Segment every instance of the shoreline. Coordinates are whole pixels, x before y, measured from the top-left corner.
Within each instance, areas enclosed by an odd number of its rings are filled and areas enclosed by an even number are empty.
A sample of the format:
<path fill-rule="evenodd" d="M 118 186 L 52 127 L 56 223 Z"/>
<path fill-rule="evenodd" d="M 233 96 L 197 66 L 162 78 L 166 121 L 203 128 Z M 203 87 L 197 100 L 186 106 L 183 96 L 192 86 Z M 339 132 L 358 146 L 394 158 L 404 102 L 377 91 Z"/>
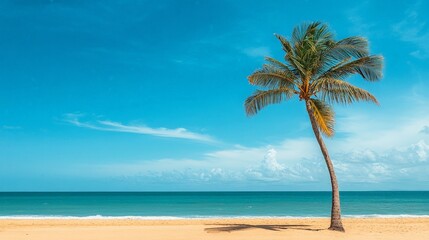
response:
<path fill-rule="evenodd" d="M 429 218 L 344 218 L 343 222 L 346 229 L 346 234 L 327 230 L 329 226 L 329 218 L 243 218 L 193 219 L 157 220 L 141 219 L 0 219 L 0 239 L 29 240 L 48 240 L 61 239 L 65 240 L 80 239 L 86 240 L 103 239 L 107 240 L 120 239 L 132 240 L 137 239 L 157 240 L 162 239 L 186 239 L 190 240 L 205 239 L 235 239 L 239 240 L 258 239 L 318 239 L 323 240 L 334 239 L 387 239 L 398 240 L 407 239 L 424 240 L 429 236 Z"/>
<path fill-rule="evenodd" d="M 280 219 L 326 219 L 331 218 L 328 216 L 194 216 L 185 217 L 179 216 L 105 216 L 101 215 L 81 216 L 74 216 L 40 215 L 11 215 L 9 216 L 0 216 L 0 220 L 216 220 L 220 219 L 229 220 L 264 219 Z M 380 218 L 384 219 L 397 218 L 429 218 L 429 215 L 424 214 L 420 215 L 406 214 L 363 214 L 361 215 L 342 215 L 342 218 L 359 219 L 375 219 Z"/>

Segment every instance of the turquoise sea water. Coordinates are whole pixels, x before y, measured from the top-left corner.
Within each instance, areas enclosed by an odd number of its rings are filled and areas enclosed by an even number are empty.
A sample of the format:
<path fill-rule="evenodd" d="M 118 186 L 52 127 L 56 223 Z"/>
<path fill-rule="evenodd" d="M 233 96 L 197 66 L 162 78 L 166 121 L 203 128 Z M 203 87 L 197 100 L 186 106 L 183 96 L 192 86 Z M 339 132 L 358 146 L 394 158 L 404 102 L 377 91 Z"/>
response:
<path fill-rule="evenodd" d="M 330 192 L 161 192 L 81 192 L 71 193 L 0 193 L 0 217 L 90 217 L 94 218 L 103 217 L 179 218 L 239 217 L 328 217 L 330 212 Z M 343 215 L 356 217 L 385 216 L 429 216 L 429 192 L 341 192 Z"/>

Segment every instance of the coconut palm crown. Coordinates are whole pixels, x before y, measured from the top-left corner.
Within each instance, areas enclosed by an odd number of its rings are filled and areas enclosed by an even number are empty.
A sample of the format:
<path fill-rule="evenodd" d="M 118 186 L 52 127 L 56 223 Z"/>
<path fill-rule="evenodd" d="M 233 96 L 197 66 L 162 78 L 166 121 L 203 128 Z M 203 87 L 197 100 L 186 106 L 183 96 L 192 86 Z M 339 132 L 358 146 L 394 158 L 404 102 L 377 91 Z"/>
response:
<path fill-rule="evenodd" d="M 249 83 L 262 88 L 246 99 L 245 104 L 245 110 L 248 116 L 256 114 L 263 108 L 271 104 L 277 104 L 297 96 L 299 100 L 305 102 L 307 110 L 313 130 L 320 147 L 329 171 L 331 179 L 332 191 L 331 230 L 344 231 L 341 221 L 340 204 L 338 186 L 333 166 L 320 132 L 330 138 L 334 133 L 334 112 L 331 107 L 332 103 L 349 104 L 359 101 L 368 101 L 378 104 L 377 99 L 369 92 L 353 85 L 346 81 L 348 77 L 357 74 L 367 81 L 371 82 L 380 80 L 382 76 L 383 60 L 382 56 L 369 55 L 368 42 L 364 37 L 350 37 L 337 41 L 327 25 L 319 22 L 304 24 L 294 28 L 291 38 L 288 39 L 280 35 L 275 35 L 280 42 L 285 53 L 283 62 L 266 56 L 266 64 L 248 77 Z"/>

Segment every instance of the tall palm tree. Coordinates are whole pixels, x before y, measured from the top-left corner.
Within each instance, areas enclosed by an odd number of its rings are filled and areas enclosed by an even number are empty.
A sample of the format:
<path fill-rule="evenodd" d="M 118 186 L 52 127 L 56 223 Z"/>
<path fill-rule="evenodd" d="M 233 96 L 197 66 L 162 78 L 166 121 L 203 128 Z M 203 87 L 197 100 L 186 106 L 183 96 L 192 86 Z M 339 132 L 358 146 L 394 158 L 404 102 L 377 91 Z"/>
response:
<path fill-rule="evenodd" d="M 327 25 L 317 22 L 295 26 L 290 40 L 280 35 L 275 35 L 280 41 L 285 53 L 284 62 L 266 56 L 267 63 L 263 65 L 262 69 L 256 71 L 248 77 L 249 83 L 264 88 L 259 90 L 245 100 L 245 109 L 248 116 L 254 115 L 267 105 L 280 103 L 297 95 L 300 101 L 304 100 L 312 128 L 326 163 L 330 176 L 332 191 L 331 223 L 329 230 L 344 231 L 341 219 L 340 198 L 338 184 L 333 165 L 322 137 L 321 133 L 328 137 L 332 137 L 334 133 L 334 113 L 331 106 L 332 103 L 349 104 L 359 101 L 368 101 L 378 104 L 377 99 L 367 91 L 352 85 L 345 80 L 352 75 L 358 74 L 365 80 L 372 82 L 382 78 L 383 56 L 369 55 L 368 42 L 364 37 L 349 37 L 336 42 Z"/>

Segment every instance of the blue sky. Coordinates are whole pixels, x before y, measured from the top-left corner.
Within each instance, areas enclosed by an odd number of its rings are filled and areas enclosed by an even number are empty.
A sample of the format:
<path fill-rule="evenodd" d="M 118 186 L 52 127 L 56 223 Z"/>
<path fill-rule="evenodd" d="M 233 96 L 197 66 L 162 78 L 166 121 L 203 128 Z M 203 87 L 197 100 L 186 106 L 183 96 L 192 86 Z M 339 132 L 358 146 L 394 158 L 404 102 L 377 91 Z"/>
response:
<path fill-rule="evenodd" d="M 327 141 L 343 190 L 429 190 L 429 95 L 429 18 L 425 11 L 429 6 L 426 1 L 393 1 L 386 7 L 385 1 L 334 1 L 211 1 L 95 1 L 17 0 L 0 2 L 1 55 L 0 60 L 0 191 L 83 191 L 258 190 L 329 190 L 329 178 L 309 124 L 303 104 L 295 99 L 283 104 L 268 107 L 252 118 L 246 117 L 243 106 L 244 99 L 255 90 L 247 82 L 246 77 L 262 65 L 264 55 L 282 59 L 283 52 L 273 33 L 289 36 L 294 26 L 303 22 L 320 21 L 327 22 L 338 38 L 359 35 L 369 39 L 371 53 L 385 56 L 384 79 L 377 83 L 369 83 L 353 77 L 352 82 L 374 93 L 380 101 L 380 107 L 363 102 L 349 107 L 336 106 L 336 136 Z"/>

